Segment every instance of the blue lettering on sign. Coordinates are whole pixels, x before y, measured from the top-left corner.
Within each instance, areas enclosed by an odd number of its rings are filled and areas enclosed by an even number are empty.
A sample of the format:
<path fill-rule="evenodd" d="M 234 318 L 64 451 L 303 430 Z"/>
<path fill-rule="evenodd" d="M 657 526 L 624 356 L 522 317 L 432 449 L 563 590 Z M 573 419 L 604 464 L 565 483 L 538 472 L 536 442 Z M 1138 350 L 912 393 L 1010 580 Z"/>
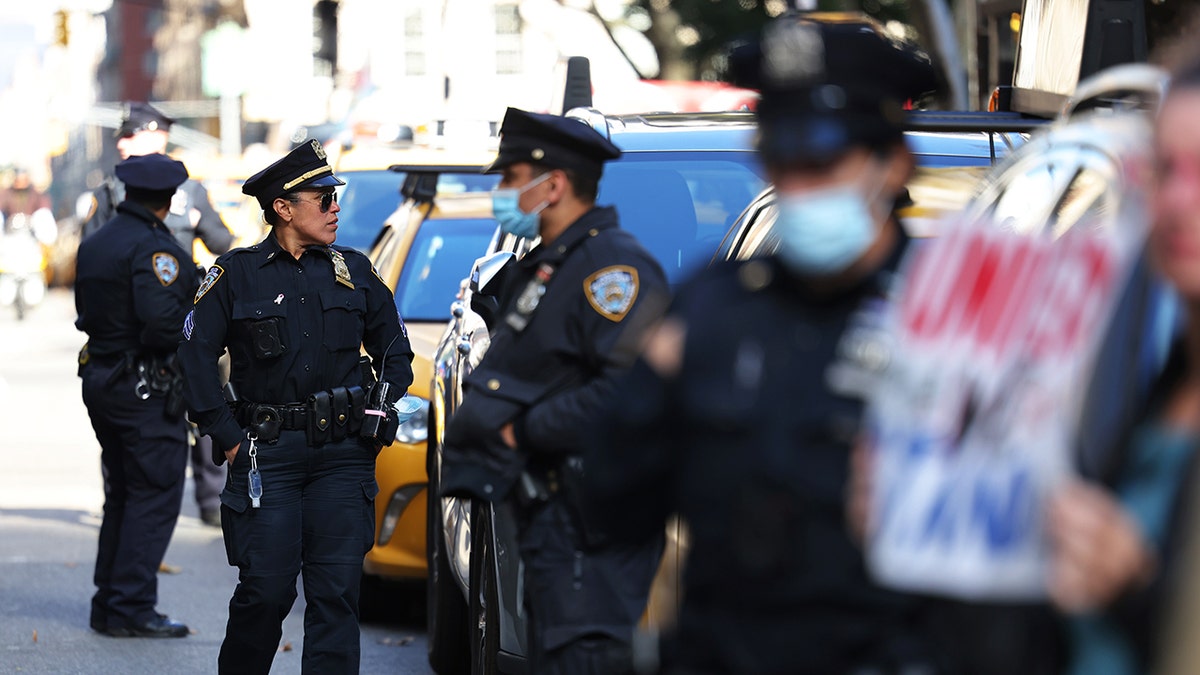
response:
<path fill-rule="evenodd" d="M 997 469 L 992 473 L 976 476 L 972 480 L 944 483 L 927 503 L 926 515 L 915 545 L 919 547 L 948 548 L 965 541 L 977 541 L 990 553 L 1002 554 L 1023 547 L 1035 533 L 1034 510 L 1035 496 L 1030 471 L 1025 467 L 1016 467 L 1006 471 Z"/>

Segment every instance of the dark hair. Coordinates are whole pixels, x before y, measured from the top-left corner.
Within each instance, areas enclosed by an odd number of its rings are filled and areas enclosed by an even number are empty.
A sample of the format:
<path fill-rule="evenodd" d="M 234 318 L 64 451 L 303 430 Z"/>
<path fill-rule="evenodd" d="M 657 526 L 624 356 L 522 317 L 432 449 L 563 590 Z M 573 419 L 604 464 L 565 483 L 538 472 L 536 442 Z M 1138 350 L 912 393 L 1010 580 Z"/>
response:
<path fill-rule="evenodd" d="M 597 197 L 600 174 L 581 173 L 576 170 L 539 164 L 533 164 L 531 173 L 534 178 L 553 170 L 559 170 L 564 173 L 576 197 L 582 201 L 589 203 L 594 203 Z"/>
<path fill-rule="evenodd" d="M 274 199 L 269 203 L 269 208 L 265 208 L 263 212 L 263 219 L 268 225 L 273 227 L 278 224 L 278 215 L 273 207 Z M 293 203 L 300 201 L 298 192 L 288 192 L 276 198 L 283 199 Z"/>
<path fill-rule="evenodd" d="M 176 187 L 169 190 L 147 190 L 126 186 L 126 199 L 140 204 L 153 211 L 164 209 L 169 207 L 172 199 L 176 191 Z"/>

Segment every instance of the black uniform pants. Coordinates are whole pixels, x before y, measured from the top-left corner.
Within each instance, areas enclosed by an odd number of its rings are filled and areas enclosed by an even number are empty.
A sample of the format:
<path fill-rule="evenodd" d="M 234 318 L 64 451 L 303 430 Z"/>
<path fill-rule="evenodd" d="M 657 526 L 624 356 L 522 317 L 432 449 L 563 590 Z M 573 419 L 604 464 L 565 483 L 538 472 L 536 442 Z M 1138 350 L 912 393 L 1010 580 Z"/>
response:
<path fill-rule="evenodd" d="M 205 512 L 218 510 L 220 506 L 219 496 L 226 479 L 226 467 L 215 465 L 212 460 L 212 438 L 207 435 L 197 436 L 191 447 L 191 464 L 194 480 L 195 500 L 203 516 Z"/>
<path fill-rule="evenodd" d="M 658 567 L 664 545 L 661 538 L 643 545 L 610 545 L 594 549 L 582 547 L 567 505 L 558 497 L 525 511 L 520 519 L 519 546 L 524 565 L 525 597 L 528 625 L 528 661 L 532 675 L 622 675 L 633 672 L 631 644 L 634 629 L 645 610 L 652 581 Z"/>
<path fill-rule="evenodd" d="M 253 508 L 248 495 L 249 441 L 244 441 L 229 471 L 225 489 L 221 492 L 223 530 L 229 563 L 239 568 L 239 582 L 230 601 L 227 628 L 218 663 L 220 674 L 268 674 L 282 634 L 282 623 L 297 597 L 296 579 L 302 573 L 306 604 L 302 672 L 306 674 L 358 674 L 360 654 L 358 607 L 363 558 L 373 544 L 375 520 L 374 499 L 378 489 L 375 477 L 375 449 L 355 439 L 309 448 L 303 431 L 284 431 L 275 444 L 257 444 L 257 461 L 263 489 L 260 508 Z"/>
<path fill-rule="evenodd" d="M 140 624 L 156 618 L 157 572 L 167 548 L 181 508 L 188 448 L 184 419 L 168 419 L 164 413 L 164 398 L 154 397 L 142 401 L 135 393 L 136 377 L 130 373 L 116 373 L 123 365 L 90 363 L 81 369 L 83 399 L 100 445 L 105 496 L 94 577 L 97 590 L 92 600 L 92 624 L 118 628 Z"/>

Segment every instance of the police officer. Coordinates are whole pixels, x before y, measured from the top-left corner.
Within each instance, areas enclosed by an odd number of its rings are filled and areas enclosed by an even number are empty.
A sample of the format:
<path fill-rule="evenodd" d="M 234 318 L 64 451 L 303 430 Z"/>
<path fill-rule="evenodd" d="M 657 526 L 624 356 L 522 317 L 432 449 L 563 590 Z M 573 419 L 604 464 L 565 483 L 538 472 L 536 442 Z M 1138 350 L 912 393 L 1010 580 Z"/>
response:
<path fill-rule="evenodd" d="M 101 460 L 105 481 L 105 500 L 94 579 L 98 592 L 92 597 L 91 628 L 111 636 L 184 637 L 188 627 L 157 613 L 157 573 L 180 511 L 187 454 L 187 431 L 181 385 L 173 362 L 190 299 L 198 286 L 196 268 L 163 222 L 175 190 L 188 177 L 184 165 L 159 153 L 129 158 L 116 166 L 116 175 L 126 186 L 126 196 L 113 219 L 79 247 L 75 295 L 78 328 L 89 335 L 79 360 L 84 401 L 102 449 Z"/>
<path fill-rule="evenodd" d="M 497 297 L 499 310 L 487 354 L 466 381 L 465 399 L 447 428 L 441 477 L 444 494 L 515 503 L 517 507 L 520 551 L 524 565 L 529 654 L 532 673 L 608 673 L 628 670 L 633 628 L 643 610 L 661 551 L 659 540 L 616 545 L 591 538 L 583 525 L 576 487 L 581 471 L 582 434 L 617 375 L 633 357 L 622 357 L 623 341 L 636 338 L 636 322 L 651 307 L 663 308 L 668 290 L 661 267 L 632 236 L 619 228 L 615 209 L 594 204 L 604 163 L 620 156 L 616 147 L 579 121 L 508 108 L 502 124 L 499 154 L 489 170 L 503 173 L 492 207 L 502 230 L 517 237 L 540 238 L 539 245 L 505 270 Z"/>
<path fill-rule="evenodd" d="M 234 238 L 211 203 L 206 188 L 197 181 L 189 179 L 177 189 L 171 200 L 169 213 L 163 220 L 191 259 L 194 241 L 199 238 L 209 251 L 218 256 L 230 250 Z M 127 104 L 121 125 L 116 132 L 118 150 L 123 160 L 132 156 L 166 152 L 170 127 L 175 121 L 146 103 L 136 102 Z M 219 493 L 225 477 L 224 471 L 207 460 L 211 453 L 211 438 L 199 436 L 193 446 L 191 456 L 196 498 L 202 521 L 210 525 L 219 526 Z M 81 238 L 86 239 L 114 215 L 116 206 L 123 197 L 126 188 L 119 179 L 109 176 L 93 194 L 91 210 L 82 227 Z"/>
<path fill-rule="evenodd" d="M 846 533 L 843 505 L 850 456 L 873 366 L 864 345 L 906 241 L 892 211 L 915 164 L 902 136 L 903 102 L 936 87 L 933 68 L 924 56 L 889 39 L 867 18 L 827 23 L 801 15 L 787 15 L 768 25 L 761 39 L 735 55 L 740 84 L 760 88 L 758 150 L 777 197 L 777 216 L 772 229 L 778 248 L 771 256 L 713 266 L 682 289 L 614 399 L 617 403 L 601 424 L 597 449 L 589 457 L 588 494 L 598 526 L 612 536 L 635 541 L 657 532 L 670 514 L 677 513 L 690 525 L 690 547 L 677 632 L 665 643 L 664 661 L 672 673 L 932 673 L 937 650 L 929 648 L 918 601 L 875 586 L 865 573 L 861 552 Z"/>
<path fill-rule="evenodd" d="M 282 622 L 296 598 L 296 575 L 303 573 L 306 608 L 302 669 L 306 673 L 358 673 L 359 664 L 358 602 L 363 559 L 374 540 L 375 459 L 380 447 L 393 439 L 398 425 L 392 405 L 412 383 L 411 350 L 391 293 L 363 254 L 335 244 L 339 211 L 334 188 L 345 183 L 333 175 L 320 144 L 314 142 L 299 147 L 245 181 L 243 191 L 257 199 L 272 230 L 261 243 L 222 255 L 201 281 L 178 354 L 185 373 L 189 408 L 201 431 L 214 437 L 213 462 L 232 464 L 221 496 L 223 528 L 229 563 L 239 568 L 239 583 L 230 602 L 228 624 L 218 663 L 220 673 L 268 673 L 278 647 Z M 216 361 L 227 347 L 231 357 L 229 406 L 223 396 Z M 370 356 L 379 385 L 358 356 L 363 345 Z"/>

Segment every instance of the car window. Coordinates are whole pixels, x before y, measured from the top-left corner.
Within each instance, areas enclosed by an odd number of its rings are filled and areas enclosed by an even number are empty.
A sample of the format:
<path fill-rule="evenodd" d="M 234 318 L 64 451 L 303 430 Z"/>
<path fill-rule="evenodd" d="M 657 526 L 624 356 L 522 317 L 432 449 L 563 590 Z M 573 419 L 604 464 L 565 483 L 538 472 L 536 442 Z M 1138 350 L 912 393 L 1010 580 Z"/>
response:
<path fill-rule="evenodd" d="M 385 170 L 342 171 L 337 175 L 347 182 L 341 189 L 338 196 L 340 209 L 336 243 L 367 252 L 386 220 L 401 203 L 400 189 L 403 179 L 403 175 Z"/>
<path fill-rule="evenodd" d="M 761 191 L 765 184 L 761 169 L 752 152 L 727 152 L 665 152 L 627 153 L 619 160 L 607 165 L 599 187 L 598 204 L 616 206 L 621 226 L 634 234 L 662 265 L 669 282 L 675 284 L 710 260 L 729 228 L 748 203 Z"/>
<path fill-rule="evenodd" d="M 450 307 L 456 297 L 465 271 L 470 269 L 473 262 L 486 252 L 496 228 L 495 220 L 488 219 L 429 219 L 422 224 L 412 243 L 395 290 L 395 300 L 401 317 L 406 321 L 421 321 L 442 322 L 450 319 Z"/>
<path fill-rule="evenodd" d="M 1018 232 L 1033 232 L 1048 228 L 1057 236 L 1081 221 L 1104 222 L 1104 217 L 1115 212 L 1118 192 L 1111 187 L 1118 179 L 1118 169 L 1106 154 L 1095 149 L 1066 146 L 1061 146 L 1041 155 L 1027 167 L 1004 178 L 998 186 L 999 195 L 989 209 L 995 221 Z"/>

